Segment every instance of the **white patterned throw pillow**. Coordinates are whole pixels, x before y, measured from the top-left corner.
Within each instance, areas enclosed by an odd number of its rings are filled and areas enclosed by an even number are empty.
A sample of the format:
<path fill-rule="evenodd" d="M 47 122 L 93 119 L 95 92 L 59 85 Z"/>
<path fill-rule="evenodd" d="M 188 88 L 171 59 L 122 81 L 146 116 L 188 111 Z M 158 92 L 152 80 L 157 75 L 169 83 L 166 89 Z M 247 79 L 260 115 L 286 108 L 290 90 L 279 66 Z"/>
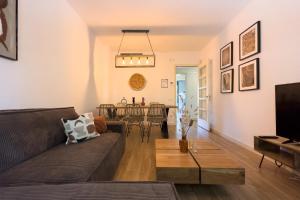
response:
<path fill-rule="evenodd" d="M 72 144 L 81 142 L 95 137 L 100 136 L 100 134 L 96 132 L 96 129 L 94 123 L 94 118 L 92 113 L 86 113 L 82 115 L 81 115 L 76 119 L 75 120 L 71 120 L 61 119 L 65 129 L 65 133 L 67 137 L 66 145 L 67 144 Z"/>

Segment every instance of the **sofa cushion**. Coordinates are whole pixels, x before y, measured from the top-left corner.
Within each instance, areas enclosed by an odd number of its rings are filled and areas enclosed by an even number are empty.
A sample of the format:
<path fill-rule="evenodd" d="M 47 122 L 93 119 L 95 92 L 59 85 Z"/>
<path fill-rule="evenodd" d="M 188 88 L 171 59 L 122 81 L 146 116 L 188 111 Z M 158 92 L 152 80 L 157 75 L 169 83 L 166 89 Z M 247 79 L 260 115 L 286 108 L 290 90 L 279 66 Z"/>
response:
<path fill-rule="evenodd" d="M 16 165 L 41 153 L 52 147 L 57 145 L 66 141 L 66 137 L 64 133 L 64 129 L 60 119 L 63 117 L 69 119 L 74 119 L 78 116 L 73 107 L 68 108 L 46 109 L 35 109 L 13 110 L 0 111 L 0 173 Z"/>
<path fill-rule="evenodd" d="M 83 142 L 76 145 L 67 145 L 63 144 L 53 148 L 39 155 L 16 166 L 0 175 L 0 186 L 11 185 L 25 185 L 35 183 L 58 183 L 81 182 L 87 181 L 92 174 L 106 157 L 117 142 L 121 137 L 119 133 L 107 133 L 109 134 L 104 134 L 94 139 Z"/>
<path fill-rule="evenodd" d="M 77 118 L 78 119 L 70 120 L 64 119 L 62 118 L 61 120 L 63 124 L 65 129 L 65 133 L 68 138 L 66 142 L 66 144 L 78 143 L 83 141 L 86 140 L 94 138 L 98 136 L 101 136 L 96 132 L 96 128 L 94 124 L 94 120 L 93 118 L 91 119 L 82 115 Z"/>
<path fill-rule="evenodd" d="M 57 199 L 58 200 L 81 199 L 98 200 L 102 199 L 111 200 L 119 200 L 123 199 L 130 200 L 178 200 L 180 199 L 178 195 L 174 186 L 170 183 L 158 182 L 156 183 L 152 182 L 104 182 L 100 183 L 87 183 L 75 184 L 53 185 L 26 186 L 20 187 L 16 187 L 0 188 L 1 200 L 13 200 L 17 199 L 30 200 L 38 200 L 42 199 L 47 200 Z"/>
<path fill-rule="evenodd" d="M 107 132 L 107 125 L 105 119 L 105 117 L 101 116 L 96 116 L 94 120 L 95 125 L 96 129 L 97 132 L 101 134 Z"/>

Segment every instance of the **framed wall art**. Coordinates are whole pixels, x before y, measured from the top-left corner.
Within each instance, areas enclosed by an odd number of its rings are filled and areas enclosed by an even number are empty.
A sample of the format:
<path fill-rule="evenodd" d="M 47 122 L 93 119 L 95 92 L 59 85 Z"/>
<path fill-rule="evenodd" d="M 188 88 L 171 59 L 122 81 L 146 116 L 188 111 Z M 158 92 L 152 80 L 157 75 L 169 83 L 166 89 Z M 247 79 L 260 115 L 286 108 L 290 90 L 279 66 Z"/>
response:
<path fill-rule="evenodd" d="M 256 58 L 256 59 L 249 61 L 240 65 L 239 66 L 239 91 L 242 91 L 255 90 L 259 89 L 259 58 Z"/>
<path fill-rule="evenodd" d="M 168 79 L 161 79 L 161 88 L 168 88 Z"/>
<path fill-rule="evenodd" d="M 220 68 L 221 70 L 231 66 L 233 65 L 233 42 L 231 42 L 229 43 L 220 49 Z"/>
<path fill-rule="evenodd" d="M 17 60 L 18 58 L 18 50 L 17 37 L 18 15 L 18 0 L 0 0 L 0 56 L 9 59 L 13 60 Z"/>
<path fill-rule="evenodd" d="M 261 49 L 261 41 L 260 37 L 261 33 L 261 25 L 260 21 L 258 21 L 239 35 L 239 59 L 242 60 L 243 60 L 256 54 L 260 53 Z"/>
<path fill-rule="evenodd" d="M 234 70 L 232 69 L 229 70 L 221 72 L 221 93 L 233 93 L 233 86 Z"/>

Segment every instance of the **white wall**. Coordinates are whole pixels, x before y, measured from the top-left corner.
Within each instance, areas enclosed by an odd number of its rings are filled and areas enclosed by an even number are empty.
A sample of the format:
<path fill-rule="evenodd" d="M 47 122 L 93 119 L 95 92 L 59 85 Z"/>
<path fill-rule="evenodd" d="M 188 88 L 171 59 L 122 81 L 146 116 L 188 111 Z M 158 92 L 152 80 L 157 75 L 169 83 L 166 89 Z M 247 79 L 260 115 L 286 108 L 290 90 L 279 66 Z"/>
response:
<path fill-rule="evenodd" d="M 0 58 L 0 109 L 4 109 L 38 107 L 52 107 L 75 106 L 78 112 L 83 112 L 93 110 L 98 102 L 96 92 L 95 81 L 93 73 L 93 62 L 90 58 L 89 52 L 93 47 L 93 41 L 89 39 L 89 34 L 87 26 L 84 22 L 65 0 L 20 0 L 19 5 L 19 61 L 15 62 Z"/>
<path fill-rule="evenodd" d="M 110 89 L 111 80 L 110 75 L 111 77 L 111 69 L 113 64 L 111 59 L 112 55 L 111 49 L 107 46 L 103 44 L 99 38 L 96 38 L 95 40 L 94 61 L 95 71 L 95 75 L 97 82 L 96 86 L 97 84 L 98 100 L 99 100 L 98 104 L 102 103 L 106 103 L 110 102 L 110 93 L 111 87 Z"/>
<path fill-rule="evenodd" d="M 100 71 L 100 80 L 99 84 L 102 85 L 99 89 L 100 99 L 100 103 L 118 103 L 124 96 L 130 103 L 133 96 L 136 97 L 136 102 L 141 102 L 142 97 L 145 97 L 146 104 L 150 102 L 159 102 L 170 105 L 176 105 L 176 66 L 181 65 L 198 65 L 200 61 L 199 52 L 172 52 L 164 53 L 156 52 L 156 68 L 115 68 L 114 58 L 115 54 L 114 52 L 109 52 L 108 48 L 103 45 L 100 40 L 97 39 L 96 46 L 97 51 L 111 56 L 109 61 L 99 53 L 95 53 L 96 64 Z M 146 86 L 142 91 L 135 91 L 131 89 L 128 82 L 130 77 L 135 73 L 139 73 L 143 75 L 147 81 Z M 169 87 L 167 88 L 161 88 L 161 79 L 169 79 Z M 169 117 L 170 123 L 175 122 L 175 110 L 170 111 Z"/>
<path fill-rule="evenodd" d="M 300 76 L 299 48 L 300 40 L 300 16 L 299 12 L 300 6 L 300 1 L 288 0 L 280 0 L 276 1 L 272 0 L 252 0 L 231 22 L 227 27 L 204 48 L 200 54 L 203 59 L 213 59 L 213 112 L 212 125 L 214 129 L 247 145 L 253 146 L 253 135 L 270 135 L 275 134 L 275 96 L 274 85 L 279 84 L 295 82 L 300 82 Z M 246 61 L 256 57 L 260 57 L 260 90 L 243 92 L 238 92 L 238 65 L 242 63 L 238 57 L 238 44 L 239 34 L 260 19 L 261 23 L 261 30 L 262 51 L 261 53 L 246 60 Z M 234 83 L 234 94 L 220 94 L 219 49 L 230 41 L 234 41 L 234 67 L 235 72 Z"/>

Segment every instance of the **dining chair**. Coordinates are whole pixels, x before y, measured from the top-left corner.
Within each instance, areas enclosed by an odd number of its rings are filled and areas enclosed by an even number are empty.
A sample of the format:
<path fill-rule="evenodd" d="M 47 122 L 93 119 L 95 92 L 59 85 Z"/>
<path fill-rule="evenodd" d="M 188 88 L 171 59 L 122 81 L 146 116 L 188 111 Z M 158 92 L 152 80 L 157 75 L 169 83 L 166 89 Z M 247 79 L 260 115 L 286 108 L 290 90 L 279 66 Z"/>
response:
<path fill-rule="evenodd" d="M 106 120 L 110 121 L 115 120 L 116 120 L 117 115 L 116 113 L 116 109 L 115 105 L 111 104 L 100 104 L 99 109 L 99 115 L 104 116 Z"/>
<path fill-rule="evenodd" d="M 152 126 L 153 126 L 157 125 L 161 127 L 163 122 L 167 120 L 167 117 L 166 108 L 164 104 L 151 104 L 148 111 L 147 116 L 148 127 L 147 132 L 147 143 L 149 142 L 150 134 L 151 134 L 151 130 Z"/>
<path fill-rule="evenodd" d="M 119 120 L 123 120 L 126 115 L 126 104 L 124 103 L 117 103 L 116 108 L 116 115 Z"/>
<path fill-rule="evenodd" d="M 129 135 L 131 131 L 133 126 L 138 126 L 140 130 L 140 135 L 143 143 L 145 127 L 144 124 L 144 119 L 145 115 L 144 110 L 139 104 L 128 104 L 126 105 L 125 114 L 126 115 L 124 119 L 126 122 L 127 120 L 127 136 Z"/>

